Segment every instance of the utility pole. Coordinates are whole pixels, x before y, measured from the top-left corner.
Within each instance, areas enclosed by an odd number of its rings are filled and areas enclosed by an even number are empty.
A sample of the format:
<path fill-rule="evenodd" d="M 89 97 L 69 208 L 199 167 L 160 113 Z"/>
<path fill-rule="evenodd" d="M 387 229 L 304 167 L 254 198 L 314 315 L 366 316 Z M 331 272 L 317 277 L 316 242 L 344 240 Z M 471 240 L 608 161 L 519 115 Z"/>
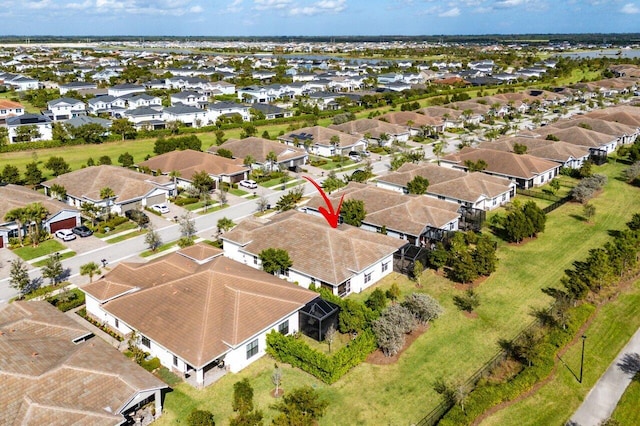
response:
<path fill-rule="evenodd" d="M 580 372 L 579 383 L 582 383 L 583 375 L 584 355 L 586 336 L 587 335 L 582 335 L 582 348 L 581 361 Z"/>

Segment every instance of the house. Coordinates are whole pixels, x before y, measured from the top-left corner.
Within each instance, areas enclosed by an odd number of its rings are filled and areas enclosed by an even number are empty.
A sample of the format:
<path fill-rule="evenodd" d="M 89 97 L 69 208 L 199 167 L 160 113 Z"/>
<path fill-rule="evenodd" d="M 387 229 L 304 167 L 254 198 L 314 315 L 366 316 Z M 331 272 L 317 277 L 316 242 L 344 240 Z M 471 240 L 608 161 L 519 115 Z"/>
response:
<path fill-rule="evenodd" d="M 618 137 L 588 129 L 580 126 L 575 126 L 568 128 L 559 128 L 552 125 L 536 129 L 530 133 L 522 132 L 522 136 L 531 135 L 537 135 L 542 138 L 553 137 L 565 142 L 589 148 L 593 156 L 601 156 L 605 157 L 616 150 Z"/>
<path fill-rule="evenodd" d="M 130 94 L 123 95 L 116 98 L 112 101 L 112 108 L 134 109 L 141 108 L 150 108 L 158 111 L 162 110 L 162 99 L 157 96 L 152 96 L 145 93 L 128 93 Z"/>
<path fill-rule="evenodd" d="M 376 183 L 378 187 L 406 194 L 408 193 L 407 187 L 407 183 L 419 176 L 428 180 L 430 185 L 433 185 L 442 182 L 456 179 L 466 174 L 464 171 L 441 167 L 431 163 L 418 164 L 410 163 L 405 163 L 397 170 L 377 178 Z"/>
<path fill-rule="evenodd" d="M 351 151 L 365 151 L 369 143 L 363 137 L 347 134 L 334 129 L 318 126 L 313 126 L 300 129 L 293 131 L 277 138 L 288 145 L 296 147 L 303 147 L 309 152 L 313 154 L 328 157 L 335 155 L 344 155 Z"/>
<path fill-rule="evenodd" d="M 89 112 L 93 114 L 98 114 L 105 113 L 110 115 L 114 115 L 112 109 L 113 103 L 117 98 L 113 96 L 105 95 L 103 96 L 99 96 L 92 98 L 87 101 L 87 107 Z M 126 108 L 122 107 L 123 108 L 118 108 L 118 113 L 122 114 Z"/>
<path fill-rule="evenodd" d="M 105 129 L 104 135 L 108 135 L 112 122 L 111 120 L 96 117 L 86 116 L 79 116 L 66 121 L 66 124 L 75 128 L 83 126 L 89 124 L 97 124 L 101 126 Z"/>
<path fill-rule="evenodd" d="M 329 198 L 333 205 L 337 205 L 344 194 L 344 200 L 360 200 L 364 203 L 366 215 L 362 223 L 361 228 L 368 231 L 379 233 L 384 232 L 388 235 L 402 240 L 406 240 L 416 246 L 426 245 L 427 241 L 437 238 L 446 231 L 454 231 L 458 229 L 458 220 L 460 216 L 457 205 L 432 198 L 414 195 L 403 195 L 396 192 L 370 185 L 351 182 L 344 189 L 332 193 Z M 302 211 L 320 216 L 319 208 L 326 206 L 323 198 L 319 196 L 314 196 L 302 207 Z"/>
<path fill-rule="evenodd" d="M 46 219 L 42 222 L 43 229 L 52 234 L 61 229 L 69 229 L 81 224 L 80 212 L 61 201 L 54 200 L 38 192 L 19 185 L 7 184 L 0 186 L 0 249 L 9 246 L 9 238 L 19 237 L 21 231 L 23 236 L 27 234 L 26 224 L 22 225 L 22 230 L 19 229 L 19 224 L 14 221 L 8 221 L 4 219 L 7 213 L 12 210 L 18 208 L 22 208 L 29 204 L 39 203 L 46 208 L 49 213 Z"/>
<path fill-rule="evenodd" d="M 43 112 L 43 114 L 48 116 L 53 121 L 64 121 L 79 116 L 86 115 L 86 107 L 84 102 L 70 98 L 58 98 L 47 103 L 48 110 Z"/>
<path fill-rule="evenodd" d="M 200 387 L 210 383 L 227 371 L 238 372 L 265 354 L 267 334 L 273 330 L 286 334 L 295 333 L 299 330 L 298 310 L 318 298 L 318 294 L 222 256 L 220 250 L 205 244 L 197 244 L 148 263 L 120 263 L 99 280 L 80 288 L 86 293 L 86 312 L 124 337 L 134 332 L 139 336 L 138 347 L 158 358 L 165 367 L 185 376 L 195 377 L 195 384 Z"/>
<path fill-rule="evenodd" d="M 119 84 L 121 85 L 116 85 L 108 88 L 108 95 L 118 97 L 129 94 L 136 93 L 145 93 L 145 87 L 141 85 L 133 84 Z"/>
<path fill-rule="evenodd" d="M 571 119 L 558 121 L 552 124 L 550 127 L 563 129 L 575 127 L 580 127 L 615 137 L 617 140 L 617 146 L 621 145 L 632 144 L 640 134 L 640 127 L 627 125 L 613 121 L 611 121 L 580 116 L 577 116 Z"/>
<path fill-rule="evenodd" d="M 208 115 L 205 110 L 192 106 L 180 104 L 176 104 L 175 106 L 167 107 L 163 109 L 162 115 L 164 122 L 170 122 L 174 121 L 183 123 L 187 127 L 199 128 L 207 124 Z"/>
<path fill-rule="evenodd" d="M 313 106 L 317 106 L 319 110 L 323 111 L 326 110 L 337 110 L 340 106 L 335 100 L 342 95 L 340 93 L 330 92 L 319 91 L 309 94 L 308 103 Z M 311 85 L 316 81 L 307 83 L 311 91 Z"/>
<path fill-rule="evenodd" d="M 427 135 L 434 132 L 440 132 L 444 131 L 444 120 L 437 118 L 427 116 L 416 112 L 408 111 L 400 111 L 396 112 L 390 112 L 381 116 L 377 117 L 380 120 L 396 126 L 402 126 L 409 130 L 411 135 L 415 135 L 423 133 Z"/>
<path fill-rule="evenodd" d="M 525 154 L 520 155 L 496 150 L 465 147 L 459 152 L 447 155 L 441 159 L 441 166 L 468 171 L 468 162 L 478 163 L 482 159 L 486 164 L 486 168 L 482 170 L 482 173 L 506 178 L 515 182 L 519 188 L 526 189 L 545 184 L 559 174 L 560 164 Z"/>
<path fill-rule="evenodd" d="M 640 128 L 640 115 L 636 109 L 638 107 L 628 107 L 614 107 L 596 111 L 593 111 L 585 115 L 585 117 L 617 122 L 623 124 Z"/>
<path fill-rule="evenodd" d="M 480 148 L 492 149 L 509 152 L 515 152 L 515 145 L 517 144 L 526 147 L 526 153 L 540 158 L 560 163 L 562 167 L 574 169 L 579 169 L 585 161 L 589 160 L 590 154 L 590 150 L 586 147 L 565 142 L 559 141 L 553 141 L 540 138 L 520 137 L 507 137 L 491 142 L 484 142 L 479 145 Z"/>
<path fill-rule="evenodd" d="M 281 143 L 281 142 L 255 137 L 250 137 L 243 139 L 231 139 L 226 141 L 220 146 L 214 145 L 209 148 L 208 152 L 215 153 L 220 149 L 226 149 L 232 152 L 234 158 L 241 159 L 244 164 L 244 159 L 250 156 L 254 161 L 250 168 L 254 169 L 261 168 L 266 169 L 277 168 L 281 170 L 294 170 L 306 164 L 308 158 L 308 154 L 306 150 Z M 274 165 L 268 163 L 267 158 L 270 152 L 275 153 L 277 160 Z"/>
<path fill-rule="evenodd" d="M 161 171 L 167 175 L 173 171 L 177 171 L 180 175 L 177 179 L 177 185 L 180 187 L 186 187 L 190 186 L 194 174 L 205 170 L 214 180 L 218 188 L 222 182 L 232 184 L 248 178 L 250 167 L 244 166 L 241 160 L 227 158 L 198 151 L 186 149 L 188 150 L 174 151 L 159 155 L 137 164 L 138 167 L 149 167 L 153 172 Z"/>
<path fill-rule="evenodd" d="M 0 306 L 0 381 L 2 388 L 0 395 L 0 424 L 41 425 L 111 425 L 134 424 L 134 418 L 143 418 L 146 424 L 161 416 L 163 395 L 169 386 L 134 363 L 101 339 L 93 337 L 90 331 L 45 301 L 17 302 Z M 149 404 L 149 409 L 139 410 Z"/>
<path fill-rule="evenodd" d="M 91 89 L 97 89 L 97 84 L 93 82 L 73 81 L 68 83 L 59 85 L 59 95 L 63 96 L 70 91 L 77 91 Z"/>
<path fill-rule="evenodd" d="M 225 117 L 232 117 L 239 114 L 243 121 L 250 121 L 251 118 L 250 113 L 250 107 L 245 105 L 233 102 L 221 102 L 210 103 L 204 107 L 207 109 L 207 123 L 214 124 L 219 119 Z"/>
<path fill-rule="evenodd" d="M 274 105 L 262 103 L 255 103 L 251 105 L 251 108 L 260 112 L 267 120 L 279 118 L 287 118 L 293 116 L 293 111 L 279 107 Z"/>
<path fill-rule="evenodd" d="M 184 91 L 172 94 L 170 96 L 171 105 L 174 106 L 178 104 L 181 104 L 195 107 L 199 107 L 204 104 L 208 102 L 208 98 L 206 95 L 193 91 Z"/>
<path fill-rule="evenodd" d="M 7 118 L 21 115 L 25 114 L 25 109 L 23 105 L 17 102 L 12 101 L 4 99 L 0 99 L 0 124 L 5 124 Z"/>
<path fill-rule="evenodd" d="M 371 119 L 360 119 L 348 121 L 342 124 L 329 126 L 329 128 L 342 132 L 363 137 L 370 143 L 374 142 L 381 146 L 387 146 L 394 142 L 408 142 L 410 135 L 410 131 L 405 127 L 391 124 L 381 120 Z"/>
<path fill-rule="evenodd" d="M 13 78 L 4 78 L 4 84 L 9 86 L 13 88 L 17 91 L 36 90 L 40 88 L 40 82 L 36 79 L 20 75 L 14 75 Z"/>
<path fill-rule="evenodd" d="M 157 129 L 165 127 L 164 114 L 163 112 L 149 107 L 141 107 L 130 110 L 125 110 L 123 113 L 123 117 L 134 123 L 136 129 Z"/>
<path fill-rule="evenodd" d="M 52 140 L 52 123 L 51 119 L 44 115 L 40 115 L 28 113 L 18 116 L 10 117 L 6 119 L 6 125 L 8 132 L 8 136 L 10 143 L 27 142 L 43 140 Z"/>
<path fill-rule="evenodd" d="M 64 174 L 42 183 L 47 195 L 54 196 L 51 190 L 52 185 L 60 185 L 67 190 L 67 203 L 71 206 L 81 209 L 83 203 L 91 203 L 103 209 L 109 209 L 112 213 L 123 214 L 127 211 L 165 202 L 172 183 L 168 177 L 161 176 L 157 177 L 146 175 L 122 167 L 107 165 L 99 165 L 84 168 Z M 105 188 L 110 188 L 116 196 L 109 199 L 101 198 L 101 190 Z"/>
<path fill-rule="evenodd" d="M 332 229 L 323 218 L 292 210 L 277 215 L 268 220 L 253 218 L 242 222 L 233 229 L 222 235 L 224 255 L 234 260 L 259 269 L 261 264 L 259 255 L 264 249 L 275 248 L 287 251 L 293 265 L 281 275 L 307 289 L 312 284 L 326 289 L 340 296 L 345 296 L 353 292 L 358 293 L 374 284 L 393 270 L 393 254 L 406 245 L 405 241 L 385 235 L 370 232 L 345 224 Z"/>

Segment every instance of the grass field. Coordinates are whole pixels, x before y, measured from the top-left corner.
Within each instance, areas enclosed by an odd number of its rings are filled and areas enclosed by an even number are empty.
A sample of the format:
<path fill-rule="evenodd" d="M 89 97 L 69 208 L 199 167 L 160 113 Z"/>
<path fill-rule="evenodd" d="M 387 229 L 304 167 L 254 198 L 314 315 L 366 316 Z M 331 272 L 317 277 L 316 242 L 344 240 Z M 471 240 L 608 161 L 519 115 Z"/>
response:
<path fill-rule="evenodd" d="M 363 363 L 332 386 L 324 385 L 303 372 L 288 368 L 284 370 L 284 388 L 289 389 L 305 384 L 313 385 L 331 402 L 327 414 L 319 424 L 407 424 L 418 421 L 440 401 L 430 384 L 441 375 L 449 380 L 466 379 L 496 352 L 498 339 L 512 337 L 532 320 L 530 309 L 546 306 L 551 300 L 540 291 L 543 287 L 557 285 L 564 271 L 576 259 L 584 258 L 589 249 L 600 246 L 609 238 L 608 231 L 622 228 L 633 212 L 640 211 L 640 190 L 615 179 L 624 166 L 611 163 L 596 170 L 610 176 L 606 189 L 594 202 L 596 215 L 592 225 L 580 219 L 582 205 L 569 203 L 549 215 L 546 232 L 537 239 L 522 245 L 499 244 L 500 268 L 478 288 L 482 304 L 477 308 L 478 318 L 469 319 L 453 306 L 452 296 L 461 293 L 448 281 L 430 271 L 425 272 L 422 291 L 430 294 L 440 301 L 446 311 L 435 323 L 404 352 L 397 363 L 385 366 Z M 274 362 L 267 356 L 239 374 L 226 376 L 220 383 L 200 391 L 181 385 L 166 397 L 166 413 L 158 424 L 173 424 L 195 407 L 211 410 L 220 422 L 225 423 L 231 413 L 232 384 L 247 376 L 255 387 L 256 402 L 270 419 L 274 413 L 266 408 L 272 400 L 268 393 L 272 388 L 270 378 Z M 416 290 L 415 285 L 403 276 L 392 274 L 375 286 L 386 290 L 394 282 L 398 283 L 404 295 Z M 624 320 L 627 314 L 640 317 L 634 309 L 640 309 L 640 303 L 628 303 L 629 311 L 612 320 Z M 557 403 L 561 419 L 572 411 Z M 567 355 L 569 365 L 573 365 L 575 354 L 572 349 Z M 366 293 L 352 296 L 359 299 L 365 298 L 373 289 L 368 289 Z M 592 357 L 600 346 L 594 337 Z M 591 370 L 589 380 L 598 376 Z M 602 328 L 610 323 L 603 319 Z M 540 410 L 531 409 L 528 416 Z"/>
<path fill-rule="evenodd" d="M 44 241 L 35 247 L 31 246 L 32 245 L 16 248 L 13 252 L 19 257 L 26 261 L 51 254 L 57 252 L 64 250 L 66 248 L 63 244 L 53 238 L 48 240 Z"/>
<path fill-rule="evenodd" d="M 640 374 L 638 374 L 629 386 L 623 395 L 617 407 L 612 416 L 612 418 L 618 421 L 622 425 L 640 425 L 640 411 L 638 408 L 638 403 L 640 400 Z"/>

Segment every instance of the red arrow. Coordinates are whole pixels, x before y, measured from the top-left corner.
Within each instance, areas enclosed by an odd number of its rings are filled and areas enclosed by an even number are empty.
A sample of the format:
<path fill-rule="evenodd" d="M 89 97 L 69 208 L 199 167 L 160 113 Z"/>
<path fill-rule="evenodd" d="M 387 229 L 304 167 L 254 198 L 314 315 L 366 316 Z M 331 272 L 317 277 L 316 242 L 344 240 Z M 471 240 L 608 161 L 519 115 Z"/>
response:
<path fill-rule="evenodd" d="M 314 185 L 324 199 L 325 203 L 329 210 L 324 207 L 319 207 L 319 210 L 331 227 L 337 228 L 338 224 L 340 210 L 343 202 L 344 194 L 342 196 L 339 203 L 337 210 L 335 212 L 331 202 L 324 191 L 319 184 L 309 177 L 303 175 L 303 178 L 307 179 L 310 183 Z"/>

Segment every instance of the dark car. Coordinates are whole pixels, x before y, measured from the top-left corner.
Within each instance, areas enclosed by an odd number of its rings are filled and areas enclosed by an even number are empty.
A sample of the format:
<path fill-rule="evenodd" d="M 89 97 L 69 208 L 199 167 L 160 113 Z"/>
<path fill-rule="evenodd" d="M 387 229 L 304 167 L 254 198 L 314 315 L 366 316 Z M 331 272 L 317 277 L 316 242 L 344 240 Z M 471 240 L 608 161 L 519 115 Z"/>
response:
<path fill-rule="evenodd" d="M 129 210 L 125 212 L 125 216 L 129 219 L 133 221 L 142 227 L 149 223 L 149 217 L 143 212 L 142 211 L 133 209 L 134 210 Z"/>
<path fill-rule="evenodd" d="M 82 225 L 72 228 L 72 232 L 77 235 L 81 237 L 88 237 L 92 235 L 93 231 L 86 226 L 85 225 Z"/>

